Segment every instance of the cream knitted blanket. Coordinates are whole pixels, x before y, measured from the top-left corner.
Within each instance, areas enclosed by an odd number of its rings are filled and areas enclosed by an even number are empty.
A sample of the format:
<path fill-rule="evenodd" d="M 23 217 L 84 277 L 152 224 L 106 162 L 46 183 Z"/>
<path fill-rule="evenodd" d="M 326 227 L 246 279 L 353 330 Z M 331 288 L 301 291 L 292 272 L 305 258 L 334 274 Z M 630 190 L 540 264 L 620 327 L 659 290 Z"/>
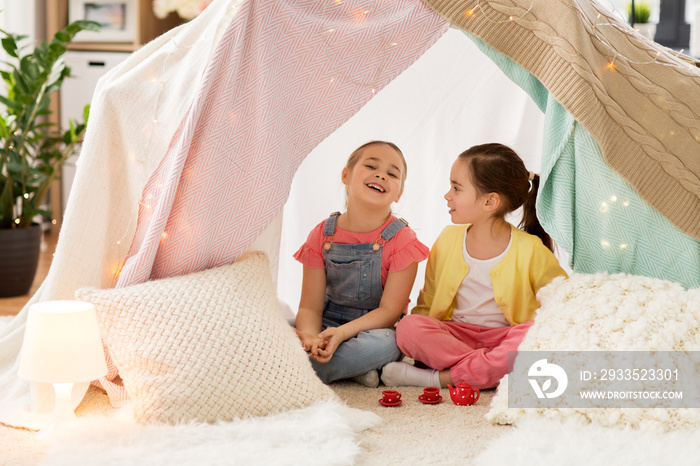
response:
<path fill-rule="evenodd" d="M 697 61 L 663 47 L 641 36 L 612 16 L 594 0 L 423 0 L 448 20 L 512 59 L 539 79 L 549 91 L 590 133 L 600 145 L 606 162 L 632 185 L 641 196 L 683 232 L 700 240 L 700 72 Z"/>

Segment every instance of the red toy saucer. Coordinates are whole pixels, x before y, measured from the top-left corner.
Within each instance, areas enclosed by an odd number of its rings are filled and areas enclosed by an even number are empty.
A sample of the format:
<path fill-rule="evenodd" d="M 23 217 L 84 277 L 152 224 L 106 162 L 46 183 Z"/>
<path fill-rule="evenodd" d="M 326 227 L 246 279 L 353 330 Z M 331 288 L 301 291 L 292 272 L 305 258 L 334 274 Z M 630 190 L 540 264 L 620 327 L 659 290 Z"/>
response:
<path fill-rule="evenodd" d="M 424 395 L 422 393 L 418 398 L 422 403 L 429 404 L 436 404 L 442 401 L 442 396 L 438 395 L 438 397 L 434 400 L 429 400 L 425 399 Z"/>
<path fill-rule="evenodd" d="M 399 406 L 402 402 L 402 400 L 398 400 L 397 402 L 391 403 L 386 402 L 382 399 L 379 399 L 378 401 L 382 406 L 391 407 Z"/>

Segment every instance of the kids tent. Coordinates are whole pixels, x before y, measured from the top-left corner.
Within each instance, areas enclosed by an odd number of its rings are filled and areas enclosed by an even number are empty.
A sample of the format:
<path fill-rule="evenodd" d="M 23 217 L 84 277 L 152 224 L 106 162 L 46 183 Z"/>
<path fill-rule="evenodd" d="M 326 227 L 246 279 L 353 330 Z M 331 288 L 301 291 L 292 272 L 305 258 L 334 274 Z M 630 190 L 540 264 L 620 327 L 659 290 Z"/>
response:
<path fill-rule="evenodd" d="M 593 2 L 569 0 L 445 0 L 327 1 L 216 0 L 199 17 L 149 43 L 101 80 L 93 98 L 91 118 L 52 267 L 45 282 L 30 302 L 72 298 L 75 290 L 83 286 L 122 287 L 158 278 L 187 274 L 233 261 L 247 250 L 282 210 L 297 169 L 307 155 L 430 48 L 452 26 L 457 27 L 534 99 L 545 119 L 538 211 L 544 226 L 569 254 L 572 269 L 583 272 L 608 271 L 644 274 L 677 281 L 688 287 L 700 285 L 700 118 L 700 74 L 694 60 L 645 39 Z M 6 408 L 28 398 L 28 385 L 15 376 L 27 308 L 0 335 L 0 392 Z M 103 382 L 114 401 L 126 397 L 119 387 Z M 597 194 L 612 186 L 616 191 L 602 200 Z M 265 246 L 275 253 L 274 241 Z"/>

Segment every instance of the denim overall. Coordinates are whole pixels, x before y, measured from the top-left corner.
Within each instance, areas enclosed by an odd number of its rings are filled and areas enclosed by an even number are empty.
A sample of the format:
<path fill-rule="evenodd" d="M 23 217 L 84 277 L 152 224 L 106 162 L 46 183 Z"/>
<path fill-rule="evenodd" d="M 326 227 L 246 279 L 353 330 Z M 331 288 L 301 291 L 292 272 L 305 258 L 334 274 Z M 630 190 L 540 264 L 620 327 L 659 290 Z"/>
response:
<path fill-rule="evenodd" d="M 326 297 L 322 321 L 323 329 L 339 326 L 358 318 L 379 307 L 383 291 L 381 275 L 382 246 L 407 224 L 404 220 L 398 219 L 388 225 L 374 243 L 348 244 L 334 244 L 333 238 L 340 213 L 336 212 L 326 220 L 323 231 L 324 237 L 323 253 L 326 270 Z M 390 362 L 398 360 L 401 354 L 396 344 L 395 332 L 393 328 L 366 330 L 340 344 L 328 363 L 321 363 L 311 360 L 313 368 L 324 383 L 360 375 L 382 367 Z"/>

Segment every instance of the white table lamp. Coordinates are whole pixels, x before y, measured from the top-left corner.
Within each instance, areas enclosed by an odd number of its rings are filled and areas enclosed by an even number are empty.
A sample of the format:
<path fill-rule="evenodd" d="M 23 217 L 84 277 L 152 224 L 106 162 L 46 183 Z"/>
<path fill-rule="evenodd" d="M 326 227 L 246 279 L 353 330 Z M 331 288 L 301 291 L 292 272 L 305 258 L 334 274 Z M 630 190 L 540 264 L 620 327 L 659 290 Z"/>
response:
<path fill-rule="evenodd" d="M 59 423 L 76 418 L 71 401 L 71 393 L 74 383 L 89 382 L 107 374 L 107 369 L 94 306 L 89 302 L 67 301 L 49 301 L 31 305 L 28 312 L 18 374 L 20 378 L 34 382 L 52 383 L 55 391 L 55 405 L 53 422 L 40 432 L 40 437 L 46 437 Z"/>

